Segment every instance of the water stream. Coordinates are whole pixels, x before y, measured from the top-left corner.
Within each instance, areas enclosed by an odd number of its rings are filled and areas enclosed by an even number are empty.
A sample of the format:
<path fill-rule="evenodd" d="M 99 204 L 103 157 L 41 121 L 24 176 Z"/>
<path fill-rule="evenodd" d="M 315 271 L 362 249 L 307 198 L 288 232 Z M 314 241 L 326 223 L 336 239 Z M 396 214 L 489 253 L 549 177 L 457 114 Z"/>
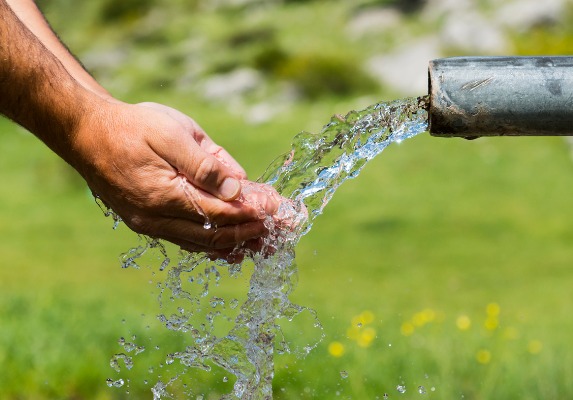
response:
<path fill-rule="evenodd" d="M 229 264 L 223 261 L 210 261 L 206 256 L 181 252 L 172 258 L 162 241 L 144 237 L 142 245 L 126 253 L 122 258 L 123 267 L 139 267 L 138 260 L 151 250 L 158 254 L 157 265 L 151 267 L 167 274 L 166 278 L 157 284 L 162 312 L 157 317 L 168 329 L 185 335 L 185 347 L 165 355 L 164 366 L 179 363 L 182 369 L 172 376 L 161 376 L 151 389 L 154 399 L 171 398 L 170 389 L 183 374 L 192 374 L 194 370 L 210 371 L 215 365 L 234 377 L 233 389 L 221 399 L 271 399 L 275 353 L 293 353 L 301 357 L 310 352 L 323 338 L 322 328 L 314 310 L 290 302 L 289 296 L 296 286 L 297 272 L 294 249 L 300 238 L 310 230 L 314 221 L 343 182 L 358 175 L 366 163 L 394 142 L 400 142 L 427 130 L 427 97 L 421 97 L 373 105 L 361 111 L 353 111 L 344 116 L 337 115 L 317 134 L 303 132 L 295 137 L 291 151 L 273 162 L 259 181 L 264 184 L 244 185 L 243 200 L 248 201 L 250 193 L 267 190 L 269 184 L 290 201 L 284 201 L 274 217 L 267 216 L 265 221 L 270 231 L 260 253 L 247 253 L 246 261 L 241 264 Z M 311 324 L 312 338 L 310 343 L 296 346 L 282 331 L 280 322 L 301 320 Z M 248 263 L 253 264 L 246 299 L 240 300 L 217 290 L 221 282 L 234 279 L 246 272 Z M 134 356 L 145 349 L 124 339 L 119 342 L 125 351 L 114 356 L 109 364 L 118 372 L 132 367 Z M 123 387 L 124 379 L 108 379 L 108 386 Z M 199 396 L 190 387 L 188 395 Z"/>

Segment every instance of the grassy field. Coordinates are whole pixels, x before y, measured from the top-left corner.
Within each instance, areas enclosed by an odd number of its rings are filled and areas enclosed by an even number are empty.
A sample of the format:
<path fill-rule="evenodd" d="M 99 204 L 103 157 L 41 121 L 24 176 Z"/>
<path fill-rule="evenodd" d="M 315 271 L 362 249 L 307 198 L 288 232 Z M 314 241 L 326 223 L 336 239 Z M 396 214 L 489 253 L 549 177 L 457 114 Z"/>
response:
<path fill-rule="evenodd" d="M 275 399 L 383 399 L 386 393 L 390 399 L 561 399 L 573 397 L 572 296 L 573 224 L 573 161 L 570 149 L 562 138 L 437 139 L 424 134 L 389 148 L 369 164 L 357 179 L 344 184 L 298 247 L 299 282 L 292 301 L 316 309 L 324 327 L 325 340 L 303 361 L 287 355 L 276 357 Z M 0 398 L 10 400 L 152 398 L 150 387 L 160 375 L 169 376 L 178 366 L 159 366 L 169 349 L 183 347 L 186 339 L 159 326 L 156 281 L 164 277 L 149 270 L 120 269 L 119 255 L 138 244 L 137 236 L 123 227 L 113 231 L 111 219 L 105 219 L 80 178 L 30 134 L 0 118 Z M 178 56 L 169 41 L 185 35 L 186 20 L 182 13 L 167 27 L 135 38 L 137 50 L 126 58 L 125 67 L 100 78 L 129 101 L 150 100 L 167 103 L 191 115 L 256 178 L 275 157 L 289 149 L 292 137 L 301 130 L 317 131 L 335 113 L 343 113 L 395 95 L 381 89 L 339 97 L 313 92 L 267 123 L 252 126 L 223 106 L 212 105 L 188 92 L 152 79 L 180 73 L 186 64 L 170 65 Z M 399 39 L 386 32 L 383 40 L 349 46 L 336 28 L 346 9 L 333 7 L 330 1 L 286 6 L 278 18 L 260 13 L 252 20 L 234 14 L 227 20 L 210 15 L 188 29 L 220 42 L 234 32 L 253 32 L 259 23 L 278 27 L 277 42 L 287 53 L 288 65 L 300 66 L 306 55 L 322 51 L 331 56 L 345 47 L 354 58 L 369 50 L 381 51 Z M 548 43 L 560 43 L 553 51 L 562 53 L 573 38 L 571 31 L 538 30 L 532 43 L 524 32 L 516 36 L 518 53 L 543 52 Z M 77 49 L 103 46 L 96 23 L 84 24 L 96 2 L 90 2 L 64 34 Z M 111 356 L 123 350 L 118 343 L 120 336 L 146 346 L 131 372 L 116 373 L 109 365 Z M 231 388 L 221 372 L 195 373 L 188 383 L 208 400 Z M 294 342 L 307 343 L 315 337 L 303 329 L 304 324 L 296 319 L 284 329 Z M 211 65 L 227 65 L 234 57 L 224 49 L 204 53 Z M 124 34 L 137 31 L 130 13 L 123 31 L 112 25 L 107 40 L 114 43 Z M 129 376 L 129 383 L 121 388 L 108 388 L 106 380 Z M 404 23 L 415 34 L 429 28 L 411 18 Z M 247 64 L 256 58 L 244 48 L 234 62 Z M 58 29 L 65 28 L 66 14 L 52 13 Z M 235 296 L 244 297 L 248 277 L 245 273 Z M 140 58 L 157 48 L 156 65 Z M 292 77 L 297 68 L 271 71 Z M 275 81 L 266 89 L 272 92 L 278 85 Z M 89 27 L 82 37 L 81 24 Z"/>
<path fill-rule="evenodd" d="M 381 398 L 387 392 L 391 398 L 417 398 L 420 385 L 431 398 L 511 399 L 568 398 L 573 392 L 570 381 L 573 354 L 568 333 L 573 325 L 570 262 L 573 256 L 573 210 L 569 207 L 573 192 L 573 162 L 564 140 L 557 138 L 496 138 L 471 141 L 433 138 L 423 135 L 394 146 L 370 163 L 359 178 L 344 184 L 298 249 L 299 283 L 293 301 L 317 309 L 327 337 L 307 359 L 297 361 L 286 356 L 278 357 L 276 398 Z M 3 179 L 0 213 L 2 267 L 0 271 L 0 397 L 9 399 L 94 398 L 124 398 L 127 389 L 106 388 L 105 379 L 118 375 L 109 367 L 109 357 L 119 351 L 118 337 L 136 335 L 154 345 L 167 346 L 183 340 L 163 331 L 153 317 L 157 311 L 156 298 L 145 271 L 120 269 L 117 256 L 138 243 L 135 235 L 122 228 L 114 232 L 77 177 L 32 136 L 2 120 L 0 170 Z M 253 176 L 259 175 L 275 153 L 287 148 L 291 135 L 303 128 L 316 129 L 315 115 L 327 116 L 350 104 L 325 102 L 320 105 L 306 104 L 292 114 L 299 116 L 252 129 L 225 115 L 210 119 L 218 110 L 179 107 L 208 117 L 201 123 L 235 154 Z M 131 377 L 129 390 L 136 398 L 149 396 L 148 371 Z M 203 381 L 214 390 L 214 378 L 202 377 Z M 403 396 L 395 389 L 401 384 L 407 388 Z M 285 330 L 297 333 L 296 321 Z"/>

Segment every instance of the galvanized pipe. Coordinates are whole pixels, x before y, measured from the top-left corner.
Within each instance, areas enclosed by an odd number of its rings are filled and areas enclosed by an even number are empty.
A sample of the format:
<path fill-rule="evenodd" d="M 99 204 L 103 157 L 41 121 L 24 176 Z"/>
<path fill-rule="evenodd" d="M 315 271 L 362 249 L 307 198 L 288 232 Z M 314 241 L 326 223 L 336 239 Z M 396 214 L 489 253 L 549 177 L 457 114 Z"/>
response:
<path fill-rule="evenodd" d="M 549 57 L 460 57 L 432 60 L 429 65 L 429 131 L 434 136 L 444 137 L 515 136 L 573 136 L 573 57 L 565 56 L 553 56 Z"/>

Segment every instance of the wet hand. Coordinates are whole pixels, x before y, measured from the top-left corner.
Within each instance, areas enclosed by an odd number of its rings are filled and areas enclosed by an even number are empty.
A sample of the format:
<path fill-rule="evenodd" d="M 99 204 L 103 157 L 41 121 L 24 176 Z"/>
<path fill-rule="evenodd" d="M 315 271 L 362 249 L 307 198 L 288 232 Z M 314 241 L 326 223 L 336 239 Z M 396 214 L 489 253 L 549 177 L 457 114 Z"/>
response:
<path fill-rule="evenodd" d="M 223 148 L 215 144 L 191 118 L 169 107 L 152 103 L 132 105 L 110 100 L 102 102 L 94 112 L 86 113 L 73 137 L 71 152 L 66 158 L 83 176 L 92 190 L 103 202 L 114 210 L 131 229 L 139 233 L 168 240 L 189 251 L 227 253 L 237 245 L 254 241 L 267 233 L 262 214 L 272 215 L 278 210 L 279 195 L 265 195 L 255 208 L 252 203 L 238 200 L 241 194 L 241 180 L 247 178 L 244 170 Z"/>

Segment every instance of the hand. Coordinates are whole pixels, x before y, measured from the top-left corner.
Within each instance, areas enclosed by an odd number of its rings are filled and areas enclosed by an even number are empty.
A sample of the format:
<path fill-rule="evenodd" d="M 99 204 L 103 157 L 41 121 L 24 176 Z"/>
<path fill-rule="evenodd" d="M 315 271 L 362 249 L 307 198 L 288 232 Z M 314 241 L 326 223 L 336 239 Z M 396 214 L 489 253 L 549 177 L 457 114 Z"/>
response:
<path fill-rule="evenodd" d="M 54 35 L 32 0 L 0 0 L 0 73 L 1 81 L 0 112 L 32 132 L 56 153 L 74 167 L 84 177 L 91 189 L 135 231 L 171 241 L 190 251 L 229 252 L 238 244 L 255 240 L 267 232 L 259 211 L 247 202 L 237 201 L 241 191 L 240 179 L 246 178 L 244 171 L 223 149 L 215 144 L 193 120 L 173 109 L 156 104 L 129 105 L 113 99 L 82 67 Z M 263 196 L 264 214 L 273 214 L 278 206 L 276 196 Z M 203 228 L 207 220 L 213 229 Z"/>
<path fill-rule="evenodd" d="M 147 103 L 132 105 L 108 99 L 83 118 L 73 139 L 72 153 L 65 157 L 83 176 L 94 193 L 116 212 L 131 229 L 139 233 L 168 240 L 189 251 L 215 253 L 222 258 L 240 243 L 254 241 L 266 233 L 263 214 L 273 215 L 276 211 L 281 198 L 275 193 L 258 200 L 259 208 L 238 199 L 241 192 L 241 180 L 247 178 L 244 170 L 223 148 L 215 144 L 193 120 L 176 110 L 159 104 Z M 209 222 L 212 229 L 204 229 L 205 222 Z"/>

